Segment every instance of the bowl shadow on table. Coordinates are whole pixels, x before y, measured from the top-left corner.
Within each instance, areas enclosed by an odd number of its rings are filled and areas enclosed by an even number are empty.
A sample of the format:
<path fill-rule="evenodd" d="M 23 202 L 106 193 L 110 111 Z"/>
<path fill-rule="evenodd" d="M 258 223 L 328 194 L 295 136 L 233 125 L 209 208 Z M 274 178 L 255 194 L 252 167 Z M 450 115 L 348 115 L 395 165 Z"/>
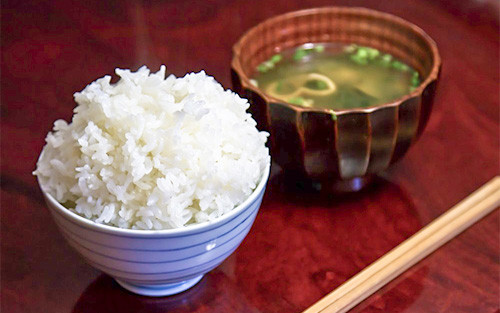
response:
<path fill-rule="evenodd" d="M 299 205 L 316 206 L 334 206 L 337 204 L 345 204 L 358 201 L 360 198 L 369 197 L 385 190 L 397 194 L 408 203 L 412 212 L 417 213 L 417 212 L 409 196 L 401 187 L 394 183 L 379 175 L 374 175 L 370 176 L 369 183 L 360 190 L 351 192 L 339 192 L 307 178 L 299 174 L 283 170 L 274 162 L 268 184 L 267 193 L 273 193 L 273 196 L 283 197 L 288 202 L 293 202 Z"/>
<path fill-rule="evenodd" d="M 290 179 L 275 166 L 261 209 L 253 228 L 254 236 L 249 237 L 239 255 L 239 259 L 253 259 L 245 265 L 237 264 L 235 273 L 240 285 L 251 286 L 244 290 L 246 298 L 254 300 L 258 303 L 269 303 L 268 312 L 300 312 L 340 285 L 420 229 L 423 225 L 422 219 L 410 195 L 400 186 L 382 177 L 377 177 L 370 186 L 361 192 L 339 195 L 319 192 Z M 411 306 L 420 296 L 424 287 L 424 281 L 428 274 L 428 268 L 426 266 L 408 272 L 379 292 L 376 297 L 370 298 L 361 305 L 369 310 L 377 311 L 377 306 L 389 303 L 395 312 Z M 271 305 L 275 299 L 282 299 L 288 305 L 287 310 Z M 277 268 L 265 272 L 261 269 L 269 269 L 269 264 L 282 264 Z M 268 252 L 259 254 L 255 253 L 264 249 Z M 262 294 L 273 294 L 272 298 Z M 260 289 L 251 287 L 259 284 Z M 299 265 L 301 270 L 297 271 Z"/>
<path fill-rule="evenodd" d="M 243 310 L 246 312 L 259 312 L 252 309 L 252 305 L 245 299 L 224 272 L 217 268 L 206 274 L 201 281 L 191 288 L 179 294 L 163 297 L 147 297 L 134 294 L 120 287 L 113 278 L 105 274 L 98 276 L 84 291 L 74 306 L 72 313 L 81 313 L 120 312 L 124 313 L 131 312 L 158 313 L 169 312 L 173 313 L 207 311 L 212 312 L 238 312 Z"/>
<path fill-rule="evenodd" d="M 206 278 L 204 278 L 196 285 L 192 288 L 180 294 L 168 297 L 147 297 L 134 294 L 120 287 L 113 278 L 105 274 L 101 274 L 83 292 L 73 308 L 73 313 L 110 312 L 164 312 L 169 311 L 175 308 L 184 308 L 188 309 L 190 304 L 195 302 L 204 295 L 200 292 L 206 284 Z"/>

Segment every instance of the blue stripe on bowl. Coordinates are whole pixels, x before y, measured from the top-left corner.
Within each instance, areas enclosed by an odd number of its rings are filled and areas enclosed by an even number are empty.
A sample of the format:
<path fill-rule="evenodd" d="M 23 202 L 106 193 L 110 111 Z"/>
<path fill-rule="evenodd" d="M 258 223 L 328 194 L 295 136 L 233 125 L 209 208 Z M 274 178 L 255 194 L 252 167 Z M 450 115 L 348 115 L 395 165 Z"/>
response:
<path fill-rule="evenodd" d="M 72 229 L 63 224 L 59 223 L 59 219 L 60 218 L 56 217 L 56 222 L 60 229 L 80 239 L 79 241 L 85 241 L 90 243 L 96 245 L 116 250 L 134 251 L 155 252 L 162 252 L 179 251 L 208 244 L 214 239 L 207 240 L 198 244 L 187 246 L 183 246 L 182 248 L 164 249 L 158 249 L 150 250 L 152 249 L 128 248 L 124 248 L 113 246 L 108 245 L 85 238 L 71 230 Z M 237 225 L 228 231 L 222 234 L 217 236 L 217 239 L 225 236 L 231 232 L 243 223 L 249 218 L 253 215 L 259 210 L 259 206 L 255 206 L 252 211 L 245 211 L 250 213 Z M 154 238 L 154 240 L 162 240 L 159 238 Z M 143 238 L 140 240 L 148 240 Z"/>
<path fill-rule="evenodd" d="M 198 264 L 195 266 L 180 270 L 164 272 L 138 273 L 118 270 L 88 259 L 84 257 L 89 264 L 97 268 L 111 276 L 128 281 L 134 280 L 135 279 L 130 277 L 137 277 L 135 280 L 143 278 L 150 277 L 156 282 L 160 280 L 169 280 L 174 281 L 185 280 L 184 277 L 191 276 L 197 276 L 207 272 L 217 266 L 238 248 L 239 244 L 218 257 L 206 262 Z M 169 278 L 159 278 L 158 275 L 163 275 Z"/>
<path fill-rule="evenodd" d="M 244 231 L 234 237 L 229 241 L 219 247 L 196 256 L 191 257 L 181 261 L 163 262 L 153 264 L 122 261 L 113 260 L 109 258 L 86 252 L 86 249 L 80 246 L 76 246 L 72 244 L 72 246 L 86 258 L 93 262 L 109 268 L 113 268 L 117 271 L 128 273 L 143 274 L 164 273 L 175 272 L 183 270 L 188 270 L 193 267 L 192 264 L 203 264 L 222 255 L 226 255 L 228 251 L 232 250 L 239 245 L 249 231 L 251 224 Z"/>
<path fill-rule="evenodd" d="M 169 263 L 181 261 L 190 259 L 199 256 L 208 252 L 204 248 L 204 251 L 200 253 L 192 255 L 184 258 L 160 261 L 153 261 L 149 262 L 137 261 L 134 260 L 117 258 L 92 249 L 81 244 L 81 240 L 76 240 L 70 237 L 72 236 L 79 237 L 77 238 L 82 239 L 75 234 L 70 232 L 72 234 L 66 234 L 65 238 L 73 243 L 72 247 L 78 246 L 90 252 L 101 256 L 108 259 L 136 264 L 156 264 Z M 213 252 L 244 232 L 248 232 L 252 225 L 255 215 L 252 215 L 239 224 L 239 225 L 224 235 L 229 234 L 233 235 L 226 240 L 216 244 L 214 248 L 208 251 Z M 209 244 L 214 240 L 221 238 L 223 236 L 219 236 L 214 239 L 206 242 Z M 234 234 L 230 234 L 233 232 L 237 232 Z M 61 231 L 66 232 L 66 229 Z M 251 219 L 251 221 L 247 220 Z"/>
<path fill-rule="evenodd" d="M 188 257 L 173 259 L 170 261 L 176 261 L 185 259 L 206 252 L 206 246 L 214 241 L 216 241 L 217 246 L 224 244 L 226 242 L 231 240 L 230 236 L 234 235 L 230 232 L 226 234 L 228 238 L 217 237 L 217 238 L 195 247 L 196 249 L 179 249 L 172 251 L 167 251 L 163 250 L 159 251 L 142 251 L 126 250 L 132 252 L 128 253 L 120 253 L 120 251 L 111 253 L 102 248 L 100 253 L 98 249 L 103 247 L 90 247 L 84 243 L 83 239 L 71 239 L 72 236 L 77 237 L 73 233 L 69 233 L 65 230 L 61 229 L 67 239 L 69 238 L 83 247 L 97 254 L 121 261 L 143 263 L 161 263 L 166 262 L 165 258 L 172 257 L 176 255 L 188 255 Z M 149 262 L 143 262 L 142 259 L 153 259 Z M 242 228 L 244 223 L 240 223 L 239 228 Z M 116 256 L 124 254 L 128 257 L 122 256 Z M 238 234 L 242 231 L 240 230 Z"/>
<path fill-rule="evenodd" d="M 198 272 L 192 274 L 188 274 L 177 276 L 173 276 L 169 278 L 156 276 L 150 279 L 143 279 L 137 275 L 133 276 L 124 276 L 119 274 L 111 273 L 110 272 L 100 268 L 97 264 L 95 264 L 90 261 L 86 260 L 89 265 L 116 279 L 130 283 L 135 284 L 150 285 L 165 284 L 176 283 L 194 278 L 203 275 L 212 270 L 221 264 L 225 260 L 221 260 L 218 264 L 211 264 L 211 265 L 199 270 Z"/>

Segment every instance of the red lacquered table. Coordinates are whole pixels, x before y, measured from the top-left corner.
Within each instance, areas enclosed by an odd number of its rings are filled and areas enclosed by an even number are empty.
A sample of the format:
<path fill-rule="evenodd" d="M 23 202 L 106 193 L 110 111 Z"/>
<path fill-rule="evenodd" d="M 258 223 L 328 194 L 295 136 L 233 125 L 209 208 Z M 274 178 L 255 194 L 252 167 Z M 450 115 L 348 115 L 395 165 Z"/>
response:
<path fill-rule="evenodd" d="M 431 221 L 499 172 L 499 8 L 497 1 L 419 1 L 411 0 L 389 1 L 298 1 L 293 0 L 255 1 L 61 1 L 2 1 L 1 24 L 1 310 L 5 312 L 300 312 Z M 422 27 L 438 43 L 443 61 L 443 70 L 433 113 L 422 137 L 402 160 L 383 174 L 372 188 L 350 197 L 325 196 L 286 188 L 281 170 L 274 163 L 267 193 L 254 226 L 238 250 L 218 268 L 208 274 L 192 289 L 176 296 L 161 298 L 140 297 L 121 289 L 112 279 L 89 266 L 67 245 L 53 223 L 31 172 L 53 121 L 59 118 L 70 119 L 74 105 L 72 94 L 97 78 L 113 72 L 115 67 L 136 69 L 143 63 L 155 70 L 163 63 L 176 75 L 203 69 L 229 89 L 231 48 L 244 31 L 269 17 L 292 10 L 331 4 L 368 7 L 398 15 Z M 492 213 L 353 309 L 352 312 L 499 312 L 500 213 L 496 210 Z"/>

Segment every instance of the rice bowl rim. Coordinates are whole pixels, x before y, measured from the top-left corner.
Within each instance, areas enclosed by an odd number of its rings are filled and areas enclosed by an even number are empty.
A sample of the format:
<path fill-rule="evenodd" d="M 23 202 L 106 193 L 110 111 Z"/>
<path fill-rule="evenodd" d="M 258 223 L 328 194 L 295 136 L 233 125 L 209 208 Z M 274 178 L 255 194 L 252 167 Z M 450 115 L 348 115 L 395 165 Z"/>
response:
<path fill-rule="evenodd" d="M 230 211 L 211 221 L 206 221 L 177 228 L 158 230 L 127 229 L 98 223 L 75 213 L 71 211 L 60 203 L 49 193 L 44 190 L 37 175 L 38 184 L 44 196 L 50 203 L 49 205 L 71 221 L 85 228 L 102 232 L 113 235 L 121 235 L 135 237 L 162 237 L 166 235 L 189 235 L 194 234 L 205 228 L 213 227 L 213 230 L 227 221 L 243 212 L 250 204 L 254 202 L 264 189 L 267 183 L 270 173 L 271 162 L 269 161 L 264 170 L 258 184 L 251 194 L 240 204 Z M 42 156 L 44 152 L 43 150 L 39 158 L 39 160 Z"/>

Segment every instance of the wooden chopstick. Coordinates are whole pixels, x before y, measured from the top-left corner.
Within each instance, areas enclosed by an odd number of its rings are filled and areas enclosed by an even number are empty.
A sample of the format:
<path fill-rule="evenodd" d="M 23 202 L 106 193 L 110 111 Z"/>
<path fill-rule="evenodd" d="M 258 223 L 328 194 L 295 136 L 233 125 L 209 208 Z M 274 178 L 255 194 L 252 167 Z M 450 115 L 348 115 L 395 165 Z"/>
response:
<path fill-rule="evenodd" d="M 500 204 L 500 176 L 496 176 L 491 180 L 466 198 L 409 238 L 360 272 L 307 309 L 302 313 L 335 313 L 346 312 L 352 308 L 399 275 L 476 222 L 497 208 Z"/>

